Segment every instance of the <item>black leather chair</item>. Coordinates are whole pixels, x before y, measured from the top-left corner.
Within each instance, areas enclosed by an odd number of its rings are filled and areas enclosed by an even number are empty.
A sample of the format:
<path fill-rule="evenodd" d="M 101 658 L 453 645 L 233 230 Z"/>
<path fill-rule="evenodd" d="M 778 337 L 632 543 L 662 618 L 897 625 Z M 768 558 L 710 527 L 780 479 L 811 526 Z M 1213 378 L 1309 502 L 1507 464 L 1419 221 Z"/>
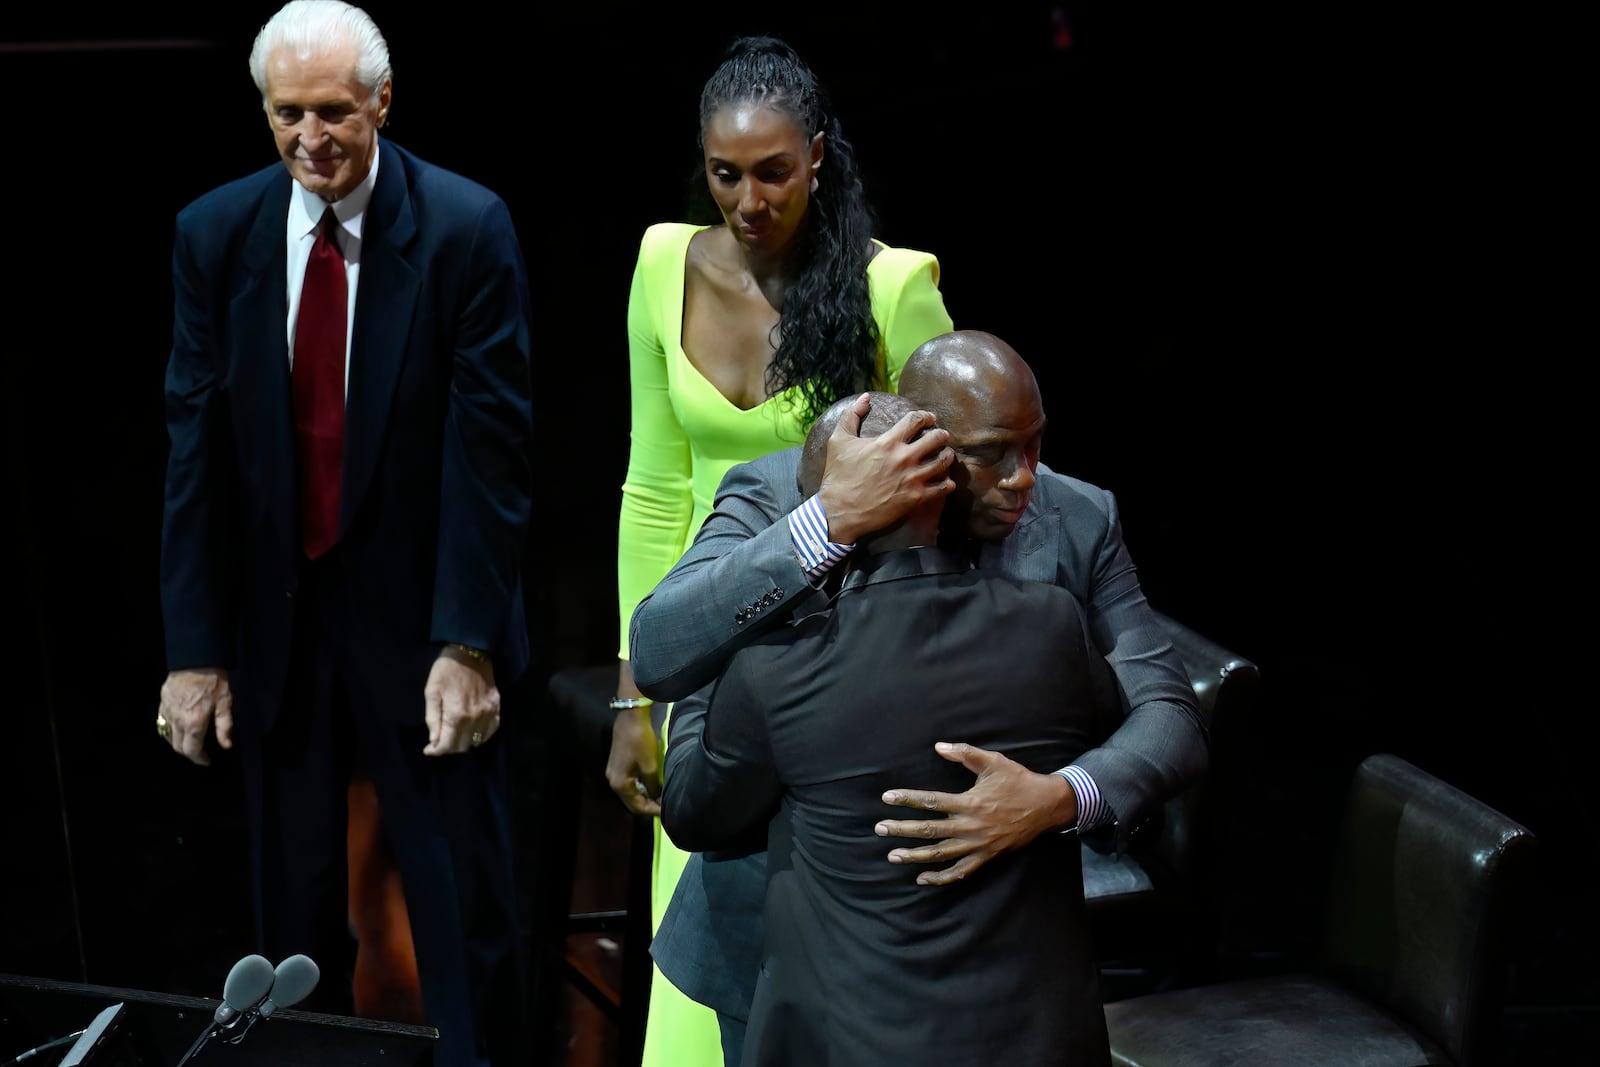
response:
<path fill-rule="evenodd" d="M 1212 977 L 1216 948 L 1213 861 L 1217 854 L 1215 809 L 1220 801 L 1211 775 L 1167 803 L 1157 815 L 1134 831 L 1128 851 L 1110 854 L 1083 846 L 1084 892 L 1101 970 L 1103 993 L 1109 1000 Z M 1168 628 L 1203 709 L 1210 716 L 1213 767 L 1219 757 L 1219 744 L 1227 746 L 1230 729 L 1247 722 L 1259 695 L 1260 673 L 1257 665 L 1160 611 L 1159 620 Z"/>
<path fill-rule="evenodd" d="M 1535 839 L 1528 829 L 1455 787 L 1391 754 L 1376 754 L 1359 764 L 1348 793 L 1337 836 L 1316 958 L 1302 969 L 1132 997 L 1104 1006 L 1114 1062 L 1119 1067 L 1219 1067 L 1238 1064 L 1388 1067 L 1475 1067 L 1494 1062 L 1510 968 L 1508 927 L 1528 886 Z"/>

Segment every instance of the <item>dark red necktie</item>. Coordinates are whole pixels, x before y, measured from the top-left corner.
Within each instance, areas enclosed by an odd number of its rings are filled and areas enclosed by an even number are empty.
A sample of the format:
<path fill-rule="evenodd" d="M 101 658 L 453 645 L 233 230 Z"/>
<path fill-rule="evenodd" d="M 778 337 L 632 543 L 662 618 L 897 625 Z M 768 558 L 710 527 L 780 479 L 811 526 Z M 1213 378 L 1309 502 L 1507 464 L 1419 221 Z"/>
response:
<path fill-rule="evenodd" d="M 316 559 L 334 545 L 338 535 L 344 418 L 347 285 L 344 260 L 335 236 L 339 224 L 331 208 L 325 210 L 305 271 L 296 325 L 291 379 L 298 452 L 303 549 L 309 558 Z"/>

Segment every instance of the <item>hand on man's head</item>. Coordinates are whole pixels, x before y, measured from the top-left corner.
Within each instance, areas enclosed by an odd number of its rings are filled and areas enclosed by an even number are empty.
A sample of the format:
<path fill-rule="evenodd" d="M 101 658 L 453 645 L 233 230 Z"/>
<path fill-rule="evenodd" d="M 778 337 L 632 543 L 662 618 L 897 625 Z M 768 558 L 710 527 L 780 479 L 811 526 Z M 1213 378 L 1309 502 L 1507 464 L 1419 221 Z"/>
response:
<path fill-rule="evenodd" d="M 820 486 L 816 490 L 828 519 L 830 540 L 845 544 L 887 527 L 930 499 L 943 497 L 956 487 L 948 473 L 956 453 L 948 446 L 949 434 L 936 426 L 933 414 L 924 410 L 907 411 L 891 428 L 876 436 L 862 437 L 859 430 L 871 404 L 866 393 L 844 408 L 826 442 Z"/>

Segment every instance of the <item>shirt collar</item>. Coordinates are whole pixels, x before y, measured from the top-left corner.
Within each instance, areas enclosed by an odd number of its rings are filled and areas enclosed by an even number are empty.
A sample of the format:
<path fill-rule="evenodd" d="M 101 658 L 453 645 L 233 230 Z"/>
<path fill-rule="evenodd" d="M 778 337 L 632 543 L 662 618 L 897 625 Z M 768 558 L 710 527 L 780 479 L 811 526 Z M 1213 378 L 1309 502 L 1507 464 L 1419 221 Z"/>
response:
<path fill-rule="evenodd" d="M 875 553 L 858 548 L 849 558 L 852 567 L 844 579 L 841 592 L 864 585 L 926 575 L 959 573 L 972 569 L 972 560 L 964 554 L 934 545 Z"/>

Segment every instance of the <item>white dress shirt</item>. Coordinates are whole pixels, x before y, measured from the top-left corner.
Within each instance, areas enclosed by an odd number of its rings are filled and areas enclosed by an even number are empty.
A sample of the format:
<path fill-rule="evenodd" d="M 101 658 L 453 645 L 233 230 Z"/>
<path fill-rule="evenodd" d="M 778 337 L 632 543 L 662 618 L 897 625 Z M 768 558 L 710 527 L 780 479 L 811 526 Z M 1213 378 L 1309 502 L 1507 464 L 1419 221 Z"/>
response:
<path fill-rule="evenodd" d="M 295 349 L 295 335 L 304 273 L 323 213 L 329 204 L 294 181 L 286 224 L 287 275 L 286 286 L 288 312 L 286 325 L 289 360 L 292 369 Z M 377 175 L 380 153 L 375 141 L 373 162 L 362 182 L 345 197 L 331 205 L 339 224 L 338 240 L 345 260 L 347 288 L 345 363 L 345 384 L 348 389 L 350 344 L 360 271 L 362 234 L 366 208 L 369 204 Z"/>

